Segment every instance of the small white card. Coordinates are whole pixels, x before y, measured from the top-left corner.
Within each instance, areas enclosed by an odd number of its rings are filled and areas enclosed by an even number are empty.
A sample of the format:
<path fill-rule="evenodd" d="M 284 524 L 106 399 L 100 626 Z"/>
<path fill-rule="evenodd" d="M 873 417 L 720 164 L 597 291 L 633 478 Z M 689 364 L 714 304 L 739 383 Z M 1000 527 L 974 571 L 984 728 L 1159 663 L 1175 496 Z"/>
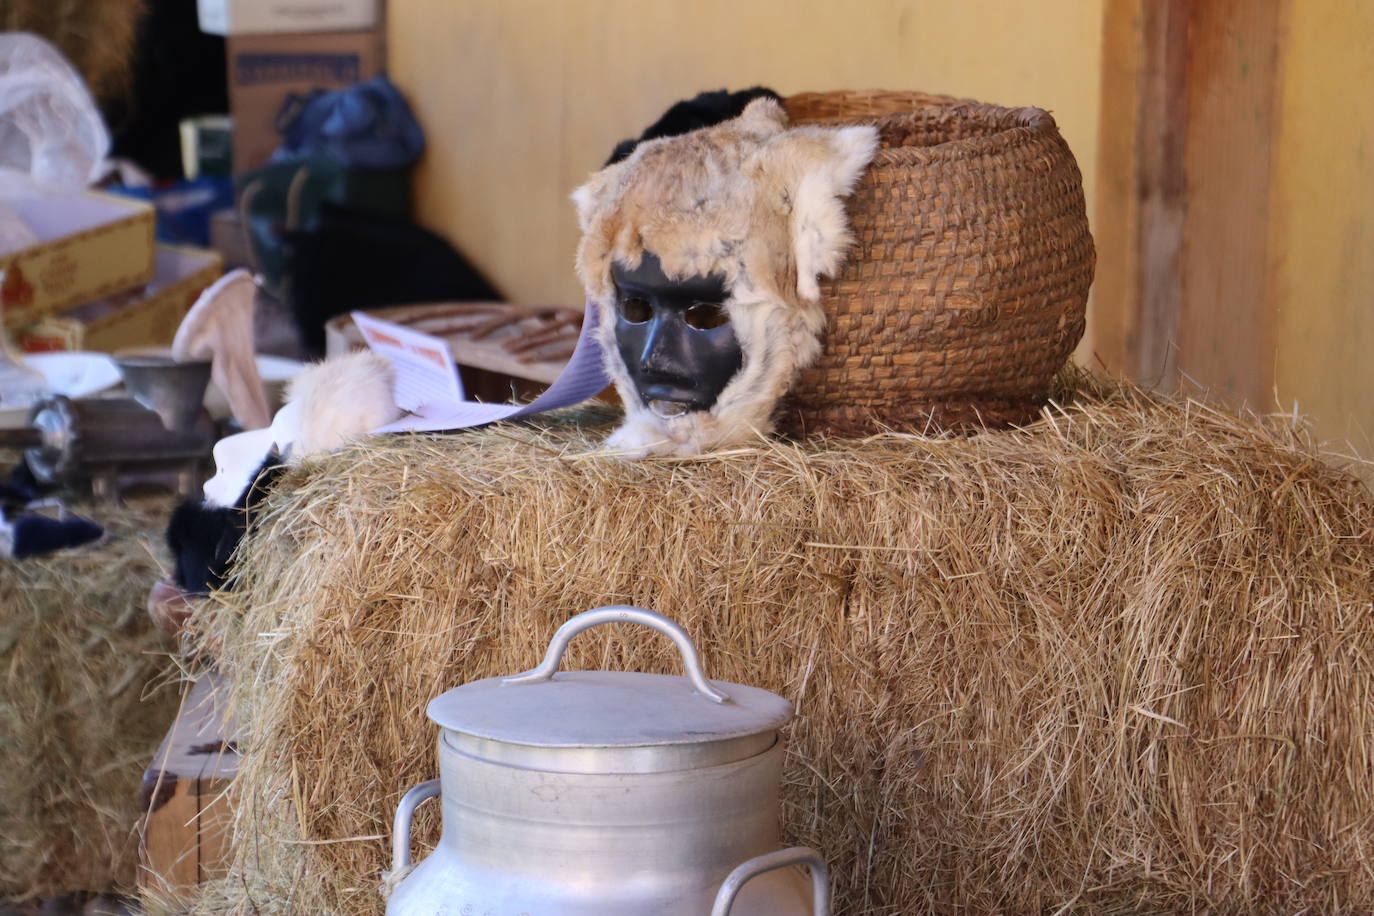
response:
<path fill-rule="evenodd" d="M 397 406 L 412 413 L 418 412 L 425 407 L 447 407 L 465 400 L 462 384 L 448 343 L 441 338 L 415 331 L 397 324 L 377 319 L 356 311 L 351 316 L 369 347 L 392 363 L 394 374 L 393 394 Z"/>

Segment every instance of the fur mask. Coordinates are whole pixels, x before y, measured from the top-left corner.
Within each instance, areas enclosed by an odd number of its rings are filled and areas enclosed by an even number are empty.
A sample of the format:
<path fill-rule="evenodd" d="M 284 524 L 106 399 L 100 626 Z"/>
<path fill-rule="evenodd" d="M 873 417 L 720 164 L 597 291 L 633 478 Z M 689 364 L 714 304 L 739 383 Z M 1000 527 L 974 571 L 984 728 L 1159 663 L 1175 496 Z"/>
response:
<path fill-rule="evenodd" d="M 624 403 L 627 417 L 607 443 L 634 455 L 688 455 L 745 441 L 770 431 L 773 408 L 801 370 L 817 358 L 824 322 L 818 277 L 836 274 L 852 241 L 843 204 L 877 149 L 878 135 L 874 127 L 788 127 L 781 105 L 768 98 L 752 102 L 740 117 L 684 135 L 645 142 L 627 159 L 597 172 L 573 194 L 583 234 L 577 254 L 577 269 L 588 296 L 608 318 L 616 313 L 613 262 L 636 268 L 646 250 L 656 254 L 669 278 L 717 273 L 726 277 L 728 311 L 743 354 L 743 364 L 710 409 L 663 419 L 645 407 L 615 346 L 614 320 L 602 320 L 597 330 L 606 366 Z"/>

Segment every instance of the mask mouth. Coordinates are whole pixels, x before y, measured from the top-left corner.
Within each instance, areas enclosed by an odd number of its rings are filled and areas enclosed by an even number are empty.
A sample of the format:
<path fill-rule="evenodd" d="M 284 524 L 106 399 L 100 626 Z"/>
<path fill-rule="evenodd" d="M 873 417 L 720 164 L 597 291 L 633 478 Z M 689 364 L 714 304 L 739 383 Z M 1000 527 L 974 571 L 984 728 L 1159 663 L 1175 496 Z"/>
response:
<path fill-rule="evenodd" d="M 714 399 L 708 402 L 701 392 L 688 386 L 661 381 L 641 385 L 640 391 L 643 402 L 655 415 L 665 419 L 681 416 L 690 412 L 708 410 Z"/>
<path fill-rule="evenodd" d="M 671 419 L 682 416 L 692 411 L 702 409 L 686 402 L 661 399 L 650 399 L 647 405 L 652 412 L 661 419 Z"/>

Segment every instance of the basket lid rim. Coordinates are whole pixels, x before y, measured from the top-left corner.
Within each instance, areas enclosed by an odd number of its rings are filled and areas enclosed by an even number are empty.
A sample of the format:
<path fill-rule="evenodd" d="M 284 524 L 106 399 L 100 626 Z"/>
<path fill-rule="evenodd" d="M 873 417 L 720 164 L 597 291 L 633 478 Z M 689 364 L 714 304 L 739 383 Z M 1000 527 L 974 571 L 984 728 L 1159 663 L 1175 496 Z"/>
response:
<path fill-rule="evenodd" d="M 898 118 L 918 116 L 923 111 L 938 110 L 953 116 L 973 117 L 991 124 L 997 129 L 988 135 L 956 138 L 928 146 L 907 146 L 883 148 L 876 151 L 872 162 L 895 166 L 907 162 L 924 162 L 963 158 L 995 149 L 1009 149 L 1038 138 L 1062 139 L 1055 119 L 1049 111 L 1035 106 L 1007 107 L 965 98 L 912 91 L 862 90 L 838 90 L 830 92 L 802 92 L 785 97 L 783 104 L 794 124 L 800 126 L 812 124 L 834 127 L 872 125 Z M 852 116 L 839 115 L 813 119 L 796 115 L 796 109 L 819 100 L 844 97 L 890 99 L 897 108 L 885 114 L 856 113 Z"/>

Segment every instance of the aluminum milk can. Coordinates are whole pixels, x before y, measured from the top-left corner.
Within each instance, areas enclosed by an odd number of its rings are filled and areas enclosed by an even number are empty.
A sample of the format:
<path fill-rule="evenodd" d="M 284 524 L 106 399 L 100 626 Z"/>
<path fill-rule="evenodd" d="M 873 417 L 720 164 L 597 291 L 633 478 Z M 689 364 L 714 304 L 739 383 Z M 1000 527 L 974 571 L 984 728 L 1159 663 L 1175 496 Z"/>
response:
<path fill-rule="evenodd" d="M 818 852 L 803 848 L 779 850 L 779 790 L 783 749 L 779 729 L 792 717 L 790 702 L 763 689 L 705 679 L 694 647 L 684 629 L 660 614 L 633 607 L 606 607 L 575 616 L 557 631 L 540 666 L 518 676 L 477 681 L 448 691 L 430 702 L 427 715 L 442 728 L 437 742 L 441 776 L 407 791 L 395 813 L 389 916 L 829 916 L 828 872 Z M 682 655 L 686 676 L 604 671 L 558 672 L 569 640 L 590 627 L 613 622 L 633 622 L 671 637 Z M 443 827 L 439 846 L 419 866 L 410 865 L 410 824 L 417 804 L 441 795 Z"/>

